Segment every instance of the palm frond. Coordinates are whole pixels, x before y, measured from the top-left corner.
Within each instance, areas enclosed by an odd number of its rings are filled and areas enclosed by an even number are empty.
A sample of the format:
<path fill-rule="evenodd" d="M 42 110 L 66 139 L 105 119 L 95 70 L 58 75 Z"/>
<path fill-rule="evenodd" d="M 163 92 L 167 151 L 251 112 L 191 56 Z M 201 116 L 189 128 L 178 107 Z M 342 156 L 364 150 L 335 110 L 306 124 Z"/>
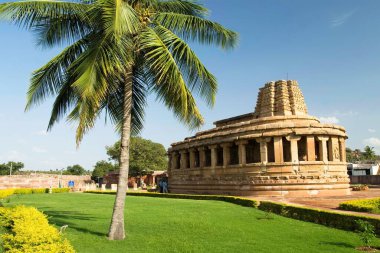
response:
<path fill-rule="evenodd" d="M 210 21 L 202 18 L 190 15 L 174 13 L 158 13 L 152 21 L 157 22 L 168 29 L 171 30 L 182 38 L 187 41 L 196 41 L 202 44 L 211 44 L 219 46 L 224 49 L 228 49 L 232 48 L 237 44 L 238 38 L 237 34 L 231 30 L 225 28 L 221 25 L 215 22 Z"/>
<path fill-rule="evenodd" d="M 147 89 L 147 82 L 145 79 L 145 73 L 137 66 L 133 68 L 132 103 L 132 108 L 131 115 L 132 113 L 131 123 L 132 135 L 138 135 L 141 131 L 143 127 L 144 117 L 145 114 L 146 98 L 148 90 Z M 125 80 L 123 79 L 114 81 L 119 83 L 112 85 L 116 88 L 110 91 L 106 101 L 105 100 L 102 106 L 102 109 L 105 108 L 112 122 L 116 127 L 117 132 L 121 132 L 124 115 L 123 105 L 124 101 L 124 92 L 123 87 Z"/>
<path fill-rule="evenodd" d="M 130 36 L 138 31 L 139 21 L 137 14 L 133 8 L 126 2 L 122 0 L 99 0 L 99 7 L 101 8 L 102 16 L 102 21 L 104 30 L 107 35 L 112 34 L 118 39 L 124 36 Z"/>
<path fill-rule="evenodd" d="M 181 71 L 185 75 L 185 80 L 189 87 L 192 92 L 199 93 L 209 106 L 213 106 L 215 102 L 215 97 L 217 90 L 217 81 L 214 75 L 209 72 L 196 55 L 191 49 L 189 45 L 187 44 L 175 34 L 169 30 L 164 27 L 159 25 L 153 29 L 161 39 L 166 46 L 171 52 Z"/>
<path fill-rule="evenodd" d="M 0 19 L 9 21 L 23 28 L 31 29 L 40 24 L 40 22 L 49 19 L 55 19 L 61 17 L 65 15 L 75 15 L 83 20 L 87 18 L 85 14 L 89 9 L 89 5 L 83 3 L 77 2 L 69 2 L 49 0 L 45 0 L 43 1 L 26 1 L 12 2 L 4 3 L 0 4 Z"/>
<path fill-rule="evenodd" d="M 39 69 L 33 72 L 30 85 L 27 94 L 27 99 L 26 110 L 28 110 L 34 105 L 38 105 L 42 102 L 49 96 L 54 96 L 61 88 L 66 81 L 69 68 L 79 55 L 83 53 L 87 47 L 88 42 L 86 38 L 78 41 L 72 45 L 66 48 L 58 55 L 51 60 L 45 65 Z"/>
<path fill-rule="evenodd" d="M 195 1 L 177 0 L 172 0 L 168 1 L 160 1 L 156 4 L 155 9 L 158 12 L 165 12 L 172 13 L 183 14 L 200 17 L 204 17 L 209 14 L 208 13 L 208 9 L 204 7 L 200 4 Z"/>
<path fill-rule="evenodd" d="M 146 28 L 140 35 L 139 41 L 140 47 L 145 53 L 147 72 L 149 74 L 153 84 L 151 88 L 157 93 L 157 98 L 165 104 L 168 108 L 172 110 L 177 118 L 192 128 L 198 127 L 203 123 L 203 119 L 196 105 L 195 100 L 192 95 L 186 84 L 182 74 L 174 58 L 165 44 L 152 28 Z"/>

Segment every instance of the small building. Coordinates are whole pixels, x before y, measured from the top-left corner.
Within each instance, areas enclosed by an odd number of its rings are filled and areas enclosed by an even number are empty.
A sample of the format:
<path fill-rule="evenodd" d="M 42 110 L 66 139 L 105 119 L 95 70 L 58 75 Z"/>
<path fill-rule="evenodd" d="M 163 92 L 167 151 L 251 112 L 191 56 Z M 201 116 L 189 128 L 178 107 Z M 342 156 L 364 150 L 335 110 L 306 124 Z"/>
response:
<path fill-rule="evenodd" d="M 348 163 L 347 166 L 348 175 L 357 176 L 373 175 L 377 175 L 379 171 L 379 165 L 377 164 L 362 164 Z"/>
<path fill-rule="evenodd" d="M 199 132 L 194 136 L 173 144 L 168 151 L 169 159 L 169 190 L 174 193 L 218 194 L 254 196 L 263 195 L 296 196 L 337 195 L 345 195 L 350 193 L 345 150 L 346 131 L 343 127 L 332 124 L 323 124 L 316 118 L 308 115 L 303 95 L 296 81 L 281 81 L 270 82 L 260 89 L 254 112 L 214 122 L 215 127 L 209 130 Z"/>

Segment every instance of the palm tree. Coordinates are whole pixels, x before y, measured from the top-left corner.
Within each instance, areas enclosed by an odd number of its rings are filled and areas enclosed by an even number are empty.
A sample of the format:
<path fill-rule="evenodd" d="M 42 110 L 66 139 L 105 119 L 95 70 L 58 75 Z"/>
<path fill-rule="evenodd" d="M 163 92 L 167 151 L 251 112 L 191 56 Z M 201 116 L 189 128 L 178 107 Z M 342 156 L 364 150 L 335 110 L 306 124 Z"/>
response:
<path fill-rule="evenodd" d="M 366 161 L 372 162 L 376 160 L 376 154 L 374 150 L 374 147 L 367 146 L 364 148 L 363 157 Z"/>
<path fill-rule="evenodd" d="M 187 43 L 192 42 L 219 46 L 223 49 L 233 48 L 237 41 L 237 33 L 207 19 L 208 10 L 199 4 L 190 0 L 89 0 L 67 1 L 48 0 L 40 1 L 33 0 L 0 4 L 0 17 L 34 32 L 37 36 L 37 44 L 46 47 L 68 45 L 64 50 L 45 65 L 34 72 L 28 92 L 26 110 L 41 103 L 49 96 L 56 97 L 48 126 L 49 131 L 62 117 L 67 116 L 67 120 L 77 122 L 76 140 L 78 145 L 86 132 L 92 128 L 102 112 L 111 120 L 121 135 L 120 175 L 109 233 L 109 239 L 118 240 L 125 238 L 124 219 L 124 211 L 129 165 L 129 144 L 131 134 L 136 134 L 142 129 L 147 93 L 152 92 L 172 111 L 179 120 L 191 128 L 198 128 L 204 121 L 199 111 L 193 94 L 199 96 L 210 106 L 214 105 L 217 88 L 216 78 L 207 70 Z"/>

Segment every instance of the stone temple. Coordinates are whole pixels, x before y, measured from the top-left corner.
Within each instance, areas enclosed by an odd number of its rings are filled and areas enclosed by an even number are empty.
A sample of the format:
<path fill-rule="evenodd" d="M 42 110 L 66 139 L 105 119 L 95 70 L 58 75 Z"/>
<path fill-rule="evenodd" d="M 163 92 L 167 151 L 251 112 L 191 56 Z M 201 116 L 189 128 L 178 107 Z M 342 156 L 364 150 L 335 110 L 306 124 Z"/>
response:
<path fill-rule="evenodd" d="M 218 194 L 252 196 L 268 195 L 281 196 L 332 196 L 349 194 L 349 179 L 347 173 L 345 148 L 346 132 L 343 127 L 331 124 L 323 124 L 316 118 L 308 115 L 304 98 L 297 82 L 293 80 L 287 81 L 282 80 L 274 82 L 270 82 L 260 89 L 255 110 L 254 112 L 214 122 L 215 128 L 198 133 L 194 136 L 173 144 L 169 150 L 169 189 L 173 193 Z"/>

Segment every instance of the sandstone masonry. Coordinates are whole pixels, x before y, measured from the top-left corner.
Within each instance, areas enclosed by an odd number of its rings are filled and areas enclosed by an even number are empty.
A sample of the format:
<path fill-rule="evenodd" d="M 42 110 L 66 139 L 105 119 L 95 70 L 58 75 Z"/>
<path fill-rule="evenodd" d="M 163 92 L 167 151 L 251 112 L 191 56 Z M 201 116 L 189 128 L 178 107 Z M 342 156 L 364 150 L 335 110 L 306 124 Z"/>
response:
<path fill-rule="evenodd" d="M 343 127 L 331 124 L 323 124 L 316 118 L 308 115 L 304 98 L 297 82 L 293 80 L 287 81 L 282 80 L 274 82 L 270 82 L 260 89 L 254 113 L 250 113 L 214 122 L 215 128 L 201 132 L 180 142 L 174 143 L 168 152 L 169 156 L 169 165 L 170 191 L 176 193 L 222 194 L 254 196 L 261 195 L 305 196 L 326 195 L 342 195 L 349 194 L 349 180 L 347 174 L 345 148 L 346 132 Z"/>

